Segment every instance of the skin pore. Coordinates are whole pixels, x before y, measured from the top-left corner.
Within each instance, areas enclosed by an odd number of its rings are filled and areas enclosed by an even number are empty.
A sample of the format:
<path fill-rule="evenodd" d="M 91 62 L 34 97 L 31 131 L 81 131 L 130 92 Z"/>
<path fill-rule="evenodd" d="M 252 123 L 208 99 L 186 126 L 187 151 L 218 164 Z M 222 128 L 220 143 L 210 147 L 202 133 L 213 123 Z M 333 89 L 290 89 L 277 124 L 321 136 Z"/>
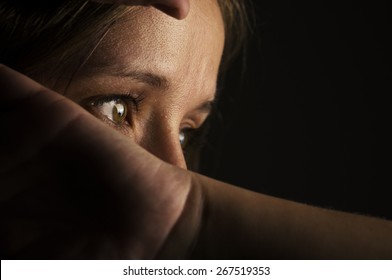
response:
<path fill-rule="evenodd" d="M 110 28 L 83 67 L 76 73 L 69 86 L 65 87 L 67 81 L 59 81 L 55 89 L 82 106 L 103 121 L 129 137 L 148 151 L 167 162 L 186 169 L 183 148 L 186 152 L 186 143 L 192 131 L 200 128 L 210 112 L 215 95 L 218 72 L 224 44 L 224 28 L 218 4 L 214 1 L 195 1 L 187 18 L 180 21 L 168 16 L 153 7 L 133 7 L 129 14 L 120 19 Z"/>

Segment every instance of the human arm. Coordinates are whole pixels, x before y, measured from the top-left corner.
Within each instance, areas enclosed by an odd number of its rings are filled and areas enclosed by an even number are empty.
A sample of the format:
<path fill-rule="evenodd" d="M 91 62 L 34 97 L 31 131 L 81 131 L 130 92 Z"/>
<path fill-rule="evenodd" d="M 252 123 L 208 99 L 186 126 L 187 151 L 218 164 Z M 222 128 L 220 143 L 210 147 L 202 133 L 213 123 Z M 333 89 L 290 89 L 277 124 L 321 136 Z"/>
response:
<path fill-rule="evenodd" d="M 190 178 L 184 170 L 178 169 L 158 159 L 112 128 L 104 124 L 78 105 L 61 95 L 49 90 L 25 76 L 5 66 L 0 66 L 0 129 L 2 133 L 0 140 L 0 230 L 0 252 L 2 259 L 152 259 L 182 211 L 190 186 Z"/>
<path fill-rule="evenodd" d="M 2 258 L 110 259 L 143 258 L 252 259 L 387 259 L 392 257 L 392 223 L 386 220 L 318 208 L 253 192 L 166 164 L 114 130 L 104 125 L 81 108 L 65 98 L 48 90 L 24 76 L 3 66 L 0 70 L 1 100 L 2 107 L 0 127 L 4 136 L 0 146 L 1 163 L 0 168 L 0 207 L 1 211 L 0 250 Z"/>
<path fill-rule="evenodd" d="M 203 219 L 198 239 L 190 257 L 198 259 L 357 259 L 392 259 L 392 222 L 384 219 L 326 209 L 261 194 L 196 174 L 195 184 L 200 186 L 204 195 Z"/>

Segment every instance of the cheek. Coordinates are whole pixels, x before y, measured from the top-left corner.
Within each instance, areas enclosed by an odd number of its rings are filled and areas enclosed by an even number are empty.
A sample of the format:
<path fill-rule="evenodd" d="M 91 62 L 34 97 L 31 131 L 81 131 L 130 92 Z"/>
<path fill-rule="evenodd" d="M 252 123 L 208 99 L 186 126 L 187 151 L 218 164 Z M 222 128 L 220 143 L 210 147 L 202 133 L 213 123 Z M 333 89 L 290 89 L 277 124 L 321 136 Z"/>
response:
<path fill-rule="evenodd" d="M 139 116 L 133 129 L 133 138 L 137 143 L 148 151 L 164 161 L 180 167 L 186 167 L 183 151 L 179 140 L 180 126 L 182 119 L 182 113 L 174 106 L 166 105 L 167 99 L 157 100 L 156 101 L 155 105 L 145 109 L 149 113 L 145 113 L 143 117 Z"/>

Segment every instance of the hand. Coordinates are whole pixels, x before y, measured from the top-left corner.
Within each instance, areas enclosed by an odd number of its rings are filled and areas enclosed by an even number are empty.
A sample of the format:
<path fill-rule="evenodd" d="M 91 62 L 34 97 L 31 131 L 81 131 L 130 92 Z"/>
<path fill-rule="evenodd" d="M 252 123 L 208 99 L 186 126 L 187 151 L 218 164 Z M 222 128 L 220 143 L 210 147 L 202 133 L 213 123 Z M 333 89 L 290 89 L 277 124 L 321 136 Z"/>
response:
<path fill-rule="evenodd" d="M 94 2 L 109 3 L 117 4 L 132 5 L 142 5 L 147 6 L 151 5 L 171 16 L 178 19 L 184 19 L 188 15 L 190 6 L 189 0 L 93 0 Z"/>
<path fill-rule="evenodd" d="M 4 66 L 0 66 L 0 102 L 2 106 L 0 112 L 0 129 L 2 133 L 0 140 L 0 208 L 2 214 L 0 220 L 0 250 L 2 259 L 100 259 L 129 259 L 154 258 L 182 213 L 191 189 L 191 176 L 188 172 L 165 163 L 147 152 L 120 133 L 102 123 L 75 103 L 56 93 L 47 89 L 24 76 Z"/>

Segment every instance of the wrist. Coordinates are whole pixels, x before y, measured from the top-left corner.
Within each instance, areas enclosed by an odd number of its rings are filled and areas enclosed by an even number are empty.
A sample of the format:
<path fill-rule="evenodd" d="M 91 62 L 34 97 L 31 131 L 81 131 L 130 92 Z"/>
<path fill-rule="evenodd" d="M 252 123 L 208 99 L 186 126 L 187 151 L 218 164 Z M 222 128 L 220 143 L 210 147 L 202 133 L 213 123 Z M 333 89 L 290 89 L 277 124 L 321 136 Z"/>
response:
<path fill-rule="evenodd" d="M 189 191 L 181 214 L 160 249 L 156 257 L 158 259 L 190 259 L 194 247 L 197 242 L 200 231 L 202 226 L 202 222 L 205 205 L 205 194 L 203 194 L 203 190 L 200 183 L 199 175 L 190 171 L 180 170 L 187 179 L 183 181 Z"/>

